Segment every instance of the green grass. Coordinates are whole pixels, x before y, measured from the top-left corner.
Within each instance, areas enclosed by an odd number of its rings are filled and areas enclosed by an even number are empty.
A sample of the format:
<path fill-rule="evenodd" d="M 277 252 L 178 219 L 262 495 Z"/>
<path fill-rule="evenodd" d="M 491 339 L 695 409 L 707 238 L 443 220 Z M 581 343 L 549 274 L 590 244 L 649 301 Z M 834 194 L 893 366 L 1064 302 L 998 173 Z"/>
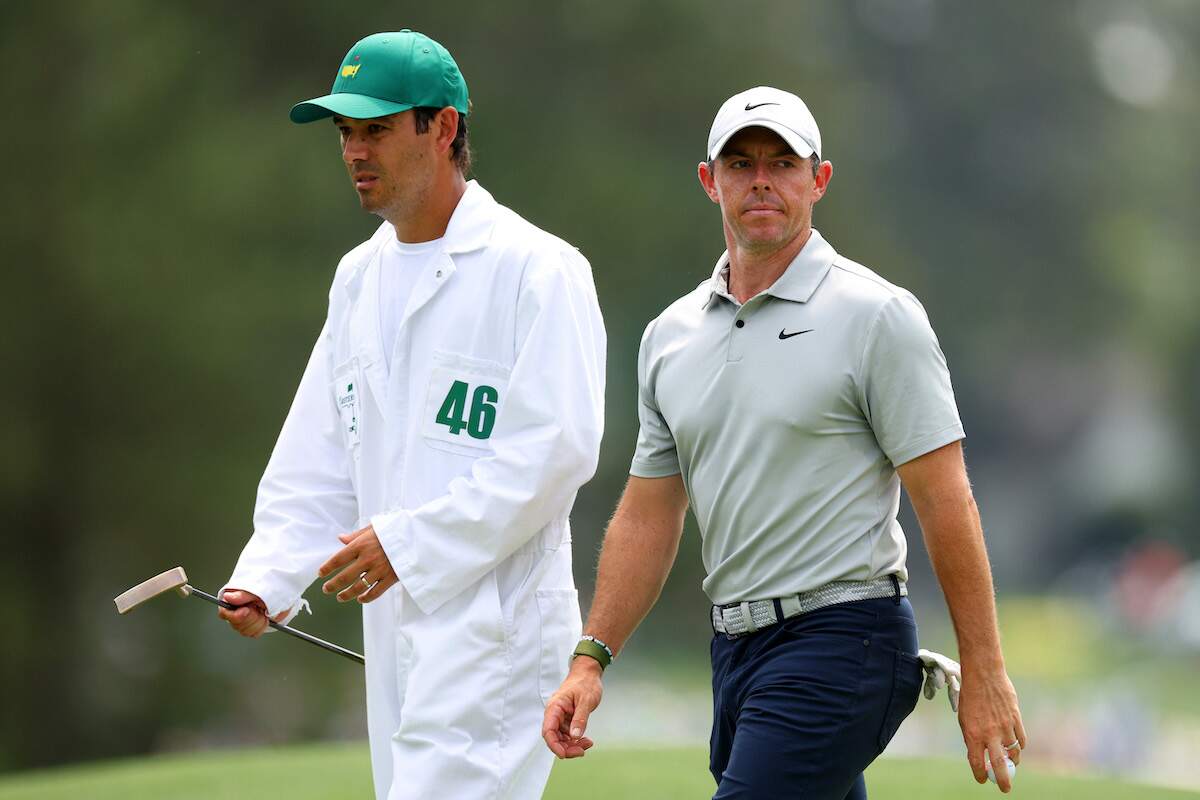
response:
<path fill-rule="evenodd" d="M 0 800 L 129 800 L 158 800 L 198 800 L 370 798 L 371 794 L 368 757 L 364 746 L 310 746 L 149 758 L 19 774 L 0 779 Z M 581 760 L 556 764 L 545 800 L 663 800 L 707 798 L 714 791 L 703 752 L 695 749 L 597 750 Z M 883 759 L 867 773 L 872 800 L 920 798 L 924 800 L 1001 797 L 994 787 L 974 785 L 964 763 L 946 761 Z M 1139 786 L 1112 781 L 1046 776 L 1023 768 L 1010 796 L 1059 800 L 1158 800 L 1200 798 L 1200 794 Z"/>

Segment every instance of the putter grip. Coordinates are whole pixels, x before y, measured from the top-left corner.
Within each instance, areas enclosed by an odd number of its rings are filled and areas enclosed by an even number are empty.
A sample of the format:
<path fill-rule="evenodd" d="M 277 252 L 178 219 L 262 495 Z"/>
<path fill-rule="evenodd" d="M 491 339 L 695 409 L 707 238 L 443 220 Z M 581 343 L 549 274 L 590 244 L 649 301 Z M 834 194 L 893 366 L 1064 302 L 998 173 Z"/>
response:
<path fill-rule="evenodd" d="M 270 627 L 317 646 L 361 664 L 365 664 L 364 656 L 283 624 L 267 619 Z M 234 610 L 239 607 L 189 585 L 188 589 L 190 595 L 198 597 L 228 610 Z"/>

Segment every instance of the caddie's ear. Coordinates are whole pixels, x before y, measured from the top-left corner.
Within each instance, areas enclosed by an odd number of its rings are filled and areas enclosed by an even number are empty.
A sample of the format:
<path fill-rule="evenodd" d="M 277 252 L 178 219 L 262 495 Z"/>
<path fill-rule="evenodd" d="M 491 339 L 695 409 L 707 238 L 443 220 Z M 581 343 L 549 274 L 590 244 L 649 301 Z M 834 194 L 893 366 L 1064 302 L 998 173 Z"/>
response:
<path fill-rule="evenodd" d="M 451 106 L 447 106 L 439 111 L 435 116 L 434 123 L 436 135 L 435 146 L 439 154 L 448 152 L 457 134 L 460 115 L 457 109 Z"/>
<path fill-rule="evenodd" d="M 698 165 L 698 178 L 704 191 L 709 197 L 712 202 L 719 204 L 720 200 L 716 187 L 714 171 L 715 162 L 700 161 Z"/>

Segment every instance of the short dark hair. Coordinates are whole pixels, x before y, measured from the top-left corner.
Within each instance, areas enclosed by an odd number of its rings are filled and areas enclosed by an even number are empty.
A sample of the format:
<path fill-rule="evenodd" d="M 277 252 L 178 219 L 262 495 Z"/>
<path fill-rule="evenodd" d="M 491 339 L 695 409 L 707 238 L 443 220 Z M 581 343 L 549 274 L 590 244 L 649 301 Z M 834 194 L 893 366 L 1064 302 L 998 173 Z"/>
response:
<path fill-rule="evenodd" d="M 451 158 L 465 178 L 471 169 L 472 159 L 467 127 L 467 114 L 459 113 L 457 132 L 451 146 L 452 151 Z M 442 109 L 435 107 L 419 107 L 413 107 L 415 129 L 418 134 L 423 134 L 428 132 L 433 119 Z"/>
<path fill-rule="evenodd" d="M 814 152 L 809 156 L 809 160 L 814 178 L 817 176 L 821 160 L 820 156 Z M 709 159 L 707 163 L 710 173 L 713 172 L 715 164 L 715 159 Z"/>

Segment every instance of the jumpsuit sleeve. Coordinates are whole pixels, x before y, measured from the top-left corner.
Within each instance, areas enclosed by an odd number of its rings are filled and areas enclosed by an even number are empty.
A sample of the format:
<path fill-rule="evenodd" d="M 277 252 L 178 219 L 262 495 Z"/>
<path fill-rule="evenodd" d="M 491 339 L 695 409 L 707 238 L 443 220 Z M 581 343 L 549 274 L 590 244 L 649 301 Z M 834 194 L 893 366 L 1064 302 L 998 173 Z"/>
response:
<path fill-rule="evenodd" d="M 507 390 L 496 420 L 491 453 L 476 460 L 468 474 L 452 479 L 445 493 L 416 508 L 393 510 L 371 517 L 371 522 L 400 582 L 423 612 L 429 614 L 487 574 L 550 523 L 566 519 L 577 490 L 595 473 L 602 433 L 606 337 L 588 261 L 575 250 L 550 249 L 532 256 L 525 269 L 517 302 L 516 354 Z"/>
<path fill-rule="evenodd" d="M 313 581 L 320 565 L 342 546 L 336 536 L 355 528 L 359 510 L 350 474 L 350 466 L 333 389 L 331 338 L 327 321 L 318 338 L 259 486 L 254 514 L 254 532 L 244 548 L 227 586 L 255 593 L 264 601 L 271 616 L 296 606 L 304 589 Z"/>

